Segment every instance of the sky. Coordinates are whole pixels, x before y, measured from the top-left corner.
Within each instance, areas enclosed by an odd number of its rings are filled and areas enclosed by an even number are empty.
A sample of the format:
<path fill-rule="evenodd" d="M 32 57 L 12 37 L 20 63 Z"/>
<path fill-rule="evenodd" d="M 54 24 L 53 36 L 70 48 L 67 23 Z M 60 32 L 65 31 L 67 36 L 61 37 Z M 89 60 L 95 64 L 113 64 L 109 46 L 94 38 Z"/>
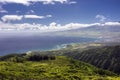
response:
<path fill-rule="evenodd" d="M 120 0 L 0 0 L 0 30 L 34 30 L 49 31 L 64 30 L 68 29 L 86 27 L 96 25 L 120 25 L 120 24 L 118 21 L 120 21 Z M 116 22 L 117 21 L 117 24 Z"/>

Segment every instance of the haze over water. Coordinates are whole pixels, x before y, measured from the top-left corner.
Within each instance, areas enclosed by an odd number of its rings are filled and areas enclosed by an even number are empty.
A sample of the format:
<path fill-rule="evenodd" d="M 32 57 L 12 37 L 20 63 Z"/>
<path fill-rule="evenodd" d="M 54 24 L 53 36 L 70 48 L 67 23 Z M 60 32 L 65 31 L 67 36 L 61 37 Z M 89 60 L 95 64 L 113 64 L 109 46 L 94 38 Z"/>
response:
<path fill-rule="evenodd" d="M 80 43 L 85 42 L 95 41 L 95 39 L 93 38 L 89 38 L 77 37 L 73 37 L 57 36 L 51 36 L 47 35 L 43 36 L 41 35 L 33 36 L 35 35 L 24 36 L 24 33 L 22 37 L 22 35 L 20 36 L 2 36 L 0 39 L 0 55 L 3 55 L 13 53 L 18 53 L 22 52 L 33 51 L 38 50 L 36 51 L 41 50 L 49 50 L 55 48 L 59 47 L 58 46 L 60 47 L 64 44 L 76 43 Z"/>

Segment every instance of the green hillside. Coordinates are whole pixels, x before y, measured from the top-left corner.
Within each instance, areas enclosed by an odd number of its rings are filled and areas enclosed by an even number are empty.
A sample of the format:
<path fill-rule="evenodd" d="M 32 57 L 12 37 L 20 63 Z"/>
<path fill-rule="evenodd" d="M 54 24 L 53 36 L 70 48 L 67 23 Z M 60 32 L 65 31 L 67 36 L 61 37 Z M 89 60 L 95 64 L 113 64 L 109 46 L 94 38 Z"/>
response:
<path fill-rule="evenodd" d="M 120 74 L 120 47 L 119 45 L 117 46 L 112 46 L 100 47 L 98 48 L 85 50 L 81 52 L 81 50 L 77 49 L 75 50 L 71 50 L 70 52 L 66 52 L 63 54 L 71 57 L 72 57 L 81 61 L 89 63 L 98 67 L 104 69 L 115 72 L 115 73 Z"/>
<path fill-rule="evenodd" d="M 28 55 L 7 55 L 9 56 L 4 56 L 4 59 L 2 56 L 2 60 L 0 62 L 0 80 L 119 80 L 120 78 L 119 76 L 111 72 L 100 69 L 97 68 L 89 64 L 75 60 L 72 59 L 67 57 L 61 56 L 57 56 L 53 59 L 50 59 L 50 56 L 48 59 L 44 59 L 37 61 L 39 60 L 33 60 L 35 59 L 30 60 L 30 58 L 31 56 L 28 57 Z M 44 57 L 43 54 L 42 57 Z M 34 57 L 36 57 L 35 55 Z"/>

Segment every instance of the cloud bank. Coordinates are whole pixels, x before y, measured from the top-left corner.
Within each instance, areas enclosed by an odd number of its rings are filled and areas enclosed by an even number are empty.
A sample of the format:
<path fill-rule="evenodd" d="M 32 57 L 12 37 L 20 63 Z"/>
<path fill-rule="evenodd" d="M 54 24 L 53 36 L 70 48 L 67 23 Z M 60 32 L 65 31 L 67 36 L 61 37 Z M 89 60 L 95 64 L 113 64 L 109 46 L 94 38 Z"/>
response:
<path fill-rule="evenodd" d="M 118 22 L 113 22 L 99 23 L 86 24 L 74 23 L 69 23 L 64 25 L 58 24 L 54 22 L 50 23 L 49 25 L 35 24 L 36 23 L 31 24 L 27 23 L 15 24 L 9 23 L 5 23 L 1 21 L 0 22 L 0 26 L 1 24 L 0 30 L 4 31 L 5 30 L 13 30 L 14 31 L 15 30 L 20 31 L 24 30 L 24 31 L 28 30 L 26 31 L 32 31 L 47 32 L 62 31 L 69 30 L 78 29 L 90 27 L 96 26 L 101 27 L 111 26 L 120 27 L 120 23 Z"/>

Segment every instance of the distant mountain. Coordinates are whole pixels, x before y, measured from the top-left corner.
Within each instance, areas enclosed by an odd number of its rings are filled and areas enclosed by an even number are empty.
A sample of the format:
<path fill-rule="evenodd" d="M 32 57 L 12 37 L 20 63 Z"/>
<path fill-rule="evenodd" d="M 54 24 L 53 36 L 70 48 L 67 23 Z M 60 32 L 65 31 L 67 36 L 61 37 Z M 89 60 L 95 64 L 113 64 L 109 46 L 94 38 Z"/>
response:
<path fill-rule="evenodd" d="M 62 33 L 59 34 L 70 36 L 80 37 L 80 36 L 84 37 L 95 38 L 103 41 L 110 42 L 110 41 L 113 42 L 120 42 L 120 26 L 118 25 L 114 26 L 116 25 L 108 25 L 110 26 L 103 24 L 103 25 L 102 27 L 102 23 L 101 25 L 97 25 L 86 27 L 74 29 L 66 31 Z"/>
<path fill-rule="evenodd" d="M 116 32 L 120 32 L 120 26 L 101 26 L 95 25 L 97 26 L 92 26 L 83 28 L 75 29 L 78 30 L 91 31 L 102 31 L 105 32 L 103 31 Z M 71 31 L 72 31 L 72 30 L 71 29 Z"/>

